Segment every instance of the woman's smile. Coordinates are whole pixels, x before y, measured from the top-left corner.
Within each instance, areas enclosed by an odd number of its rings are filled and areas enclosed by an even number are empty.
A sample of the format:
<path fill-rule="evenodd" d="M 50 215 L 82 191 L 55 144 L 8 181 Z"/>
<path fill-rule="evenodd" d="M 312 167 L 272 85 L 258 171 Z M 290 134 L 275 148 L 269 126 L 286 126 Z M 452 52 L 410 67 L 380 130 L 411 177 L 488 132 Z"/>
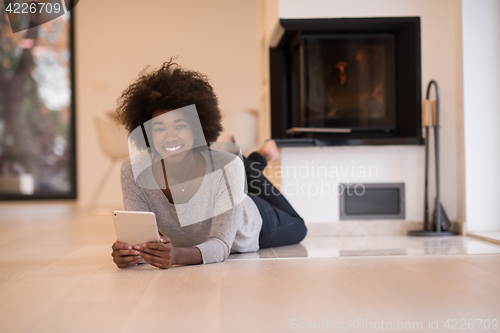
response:
<path fill-rule="evenodd" d="M 176 151 L 180 149 L 182 145 L 178 145 L 180 146 L 170 147 L 163 147 L 168 151 Z"/>
<path fill-rule="evenodd" d="M 164 149 L 169 152 L 175 152 L 179 150 L 183 145 L 184 144 L 179 144 L 181 145 L 169 146 L 163 146 L 163 150 Z"/>

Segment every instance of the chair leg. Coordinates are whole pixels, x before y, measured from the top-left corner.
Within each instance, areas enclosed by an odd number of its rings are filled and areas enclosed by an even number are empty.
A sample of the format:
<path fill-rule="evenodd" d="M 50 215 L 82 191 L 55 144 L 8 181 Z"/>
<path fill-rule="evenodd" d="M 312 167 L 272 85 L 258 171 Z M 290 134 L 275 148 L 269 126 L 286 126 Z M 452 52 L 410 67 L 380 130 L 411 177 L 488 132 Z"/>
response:
<path fill-rule="evenodd" d="M 88 207 L 89 208 L 95 208 L 96 203 L 97 203 L 100 196 L 105 187 L 105 186 L 109 180 L 109 176 L 113 170 L 114 167 L 117 160 L 112 160 L 105 173 L 101 179 L 95 192 Z"/>

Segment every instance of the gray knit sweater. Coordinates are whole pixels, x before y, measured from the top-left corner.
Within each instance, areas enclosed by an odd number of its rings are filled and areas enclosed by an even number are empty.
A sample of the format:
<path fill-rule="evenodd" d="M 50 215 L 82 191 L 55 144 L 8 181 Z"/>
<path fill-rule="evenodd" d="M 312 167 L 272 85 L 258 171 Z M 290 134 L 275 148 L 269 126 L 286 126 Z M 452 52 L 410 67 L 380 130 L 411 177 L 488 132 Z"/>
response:
<path fill-rule="evenodd" d="M 262 225 L 262 219 L 256 205 L 244 192 L 245 173 L 243 163 L 236 155 L 212 149 L 211 156 L 207 150 L 200 151 L 206 162 L 206 169 L 204 178 L 196 194 L 186 204 L 171 204 L 156 183 L 153 176 L 151 167 L 146 168 L 134 177 L 134 174 L 130 158 L 122 163 L 121 176 L 124 204 L 126 211 L 149 211 L 155 213 L 158 228 L 161 233 L 170 238 L 174 247 L 198 247 L 202 253 L 203 263 L 223 262 L 230 253 L 241 252 L 251 252 L 259 249 L 259 236 Z"/>

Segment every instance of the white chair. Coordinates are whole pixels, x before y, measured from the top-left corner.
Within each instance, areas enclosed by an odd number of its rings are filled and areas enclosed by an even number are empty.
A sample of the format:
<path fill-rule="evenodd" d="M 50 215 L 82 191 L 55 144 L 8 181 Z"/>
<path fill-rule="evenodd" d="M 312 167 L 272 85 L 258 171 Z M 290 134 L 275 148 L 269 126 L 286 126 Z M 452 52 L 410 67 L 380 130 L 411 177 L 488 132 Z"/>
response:
<path fill-rule="evenodd" d="M 94 122 L 97 130 L 98 138 L 102 152 L 111 160 L 109 165 L 105 173 L 99 183 L 89 205 L 89 208 L 94 208 L 110 177 L 109 177 L 117 162 L 120 162 L 129 156 L 128 141 L 128 133 L 124 127 L 117 124 L 116 119 L 110 113 L 106 117 L 102 116 L 94 116 Z"/>

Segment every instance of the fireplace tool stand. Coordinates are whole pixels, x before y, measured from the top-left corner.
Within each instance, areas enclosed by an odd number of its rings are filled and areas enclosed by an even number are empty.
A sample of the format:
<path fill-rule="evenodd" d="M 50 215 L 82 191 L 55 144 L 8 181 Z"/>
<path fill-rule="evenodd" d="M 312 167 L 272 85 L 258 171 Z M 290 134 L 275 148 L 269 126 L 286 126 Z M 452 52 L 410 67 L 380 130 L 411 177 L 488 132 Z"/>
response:
<path fill-rule="evenodd" d="M 408 236 L 448 236 L 456 234 L 452 231 L 449 231 L 451 223 L 440 201 L 440 176 L 439 141 L 440 97 L 438 85 L 436 81 L 433 80 L 428 83 L 426 98 L 423 105 L 422 118 L 423 125 L 425 128 L 425 186 L 424 209 L 424 230 L 418 230 L 408 231 Z M 429 209 L 428 200 L 429 146 L 429 131 L 430 123 L 428 113 L 429 98 L 432 84 L 434 85 L 436 94 L 436 100 L 432 102 L 431 106 L 432 112 L 432 125 L 434 129 L 435 159 L 436 181 L 436 189 L 435 208 L 434 208 L 432 224 L 429 225 L 428 211 Z"/>

